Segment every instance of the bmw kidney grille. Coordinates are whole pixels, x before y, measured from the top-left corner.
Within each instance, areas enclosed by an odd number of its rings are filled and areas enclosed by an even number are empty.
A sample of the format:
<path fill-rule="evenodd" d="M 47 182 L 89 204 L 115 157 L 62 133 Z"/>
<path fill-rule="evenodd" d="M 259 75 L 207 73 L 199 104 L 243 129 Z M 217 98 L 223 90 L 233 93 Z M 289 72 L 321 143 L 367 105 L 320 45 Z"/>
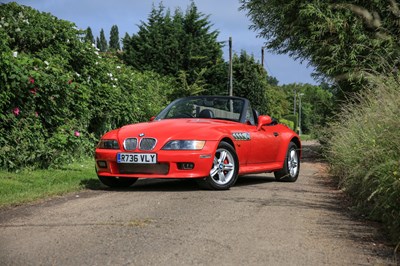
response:
<path fill-rule="evenodd" d="M 125 139 L 125 140 L 123 144 L 125 149 L 126 150 L 135 150 L 137 148 L 137 144 L 138 142 L 137 138 L 129 138 Z"/>
<path fill-rule="evenodd" d="M 142 150 L 147 150 L 145 151 L 153 150 L 157 142 L 157 140 L 153 138 L 144 138 L 140 140 L 139 149 Z"/>

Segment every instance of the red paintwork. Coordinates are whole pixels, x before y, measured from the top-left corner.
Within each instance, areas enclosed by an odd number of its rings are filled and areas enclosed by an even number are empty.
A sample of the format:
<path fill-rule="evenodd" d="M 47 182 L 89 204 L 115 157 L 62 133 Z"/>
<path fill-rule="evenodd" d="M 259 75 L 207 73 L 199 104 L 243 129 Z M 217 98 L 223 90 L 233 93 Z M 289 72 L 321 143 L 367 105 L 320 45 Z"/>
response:
<path fill-rule="evenodd" d="M 219 143 L 223 140 L 230 142 L 235 148 L 239 161 L 239 175 L 254 173 L 272 172 L 282 168 L 290 140 L 295 140 L 300 143 L 299 136 L 283 124 L 256 126 L 243 123 L 212 119 L 181 118 L 175 119 L 154 120 L 150 122 L 130 125 L 109 132 L 104 135 L 103 139 L 117 139 L 122 150 L 96 149 L 95 157 L 96 161 L 107 161 L 107 168 L 99 168 L 96 162 L 97 174 L 101 176 L 110 176 L 142 178 L 200 178 L 208 176 L 212 165 L 215 152 Z M 157 143 L 153 151 L 142 151 L 136 150 L 132 152 L 157 153 L 159 163 L 169 163 L 170 167 L 167 175 L 157 174 L 119 174 L 116 158 L 118 152 L 128 152 L 123 149 L 123 141 L 129 137 L 135 137 L 139 139 L 142 132 L 147 137 L 157 138 Z M 206 140 L 205 146 L 202 150 L 194 151 L 170 151 L 160 149 L 170 140 Z M 178 162 L 192 162 L 196 166 L 191 170 L 179 170 L 177 166 Z M 232 134 L 240 132 L 250 133 L 251 140 L 236 140 Z M 271 118 L 267 116 L 260 116 L 259 121 L 271 123 Z"/>

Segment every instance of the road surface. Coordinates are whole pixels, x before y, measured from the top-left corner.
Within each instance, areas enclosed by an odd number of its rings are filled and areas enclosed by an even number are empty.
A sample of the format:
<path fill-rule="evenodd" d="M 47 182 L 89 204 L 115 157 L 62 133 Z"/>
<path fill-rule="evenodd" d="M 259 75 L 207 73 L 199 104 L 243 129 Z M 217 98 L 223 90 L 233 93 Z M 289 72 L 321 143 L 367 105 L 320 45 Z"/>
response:
<path fill-rule="evenodd" d="M 356 218 L 342 201 L 343 195 L 323 172 L 325 165 L 309 158 L 315 146 L 305 145 L 305 159 L 302 164 L 300 177 L 296 183 L 283 183 L 275 182 L 272 174 L 253 175 L 241 178 L 236 185 L 228 191 L 200 191 L 194 182 L 171 180 L 139 180 L 132 188 L 120 191 L 108 189 L 86 191 L 33 204 L 0 211 L 0 265 L 395 265 L 392 248 L 385 245 L 378 226 Z"/>

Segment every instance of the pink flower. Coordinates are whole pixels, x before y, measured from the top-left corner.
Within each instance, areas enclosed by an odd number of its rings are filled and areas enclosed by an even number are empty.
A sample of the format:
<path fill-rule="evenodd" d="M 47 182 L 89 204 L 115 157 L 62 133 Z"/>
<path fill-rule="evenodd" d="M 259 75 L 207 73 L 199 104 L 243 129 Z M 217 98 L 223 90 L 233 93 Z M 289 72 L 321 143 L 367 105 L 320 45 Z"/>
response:
<path fill-rule="evenodd" d="M 34 84 L 35 80 L 31 77 L 29 79 L 29 83 Z"/>
<path fill-rule="evenodd" d="M 80 137 L 80 132 L 79 131 L 75 131 L 74 134 L 74 136 L 79 137 Z"/>
<path fill-rule="evenodd" d="M 35 95 L 37 92 L 37 88 L 33 88 L 35 89 L 31 89 L 30 92 Z"/>
<path fill-rule="evenodd" d="M 13 110 L 13 114 L 16 116 L 18 116 L 20 112 L 20 109 L 17 107 L 16 106 Z"/>
<path fill-rule="evenodd" d="M 35 112 L 35 117 L 38 117 L 39 116 L 38 112 Z"/>

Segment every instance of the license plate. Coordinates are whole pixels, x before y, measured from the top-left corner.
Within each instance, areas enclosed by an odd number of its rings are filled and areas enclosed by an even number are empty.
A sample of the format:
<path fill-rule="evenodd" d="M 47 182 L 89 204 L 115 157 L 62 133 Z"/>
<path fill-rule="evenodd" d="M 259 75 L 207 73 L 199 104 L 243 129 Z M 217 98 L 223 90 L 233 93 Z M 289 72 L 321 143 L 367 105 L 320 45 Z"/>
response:
<path fill-rule="evenodd" d="M 118 153 L 117 156 L 117 163 L 124 163 L 143 164 L 156 164 L 157 162 L 157 154 L 135 153 Z"/>

